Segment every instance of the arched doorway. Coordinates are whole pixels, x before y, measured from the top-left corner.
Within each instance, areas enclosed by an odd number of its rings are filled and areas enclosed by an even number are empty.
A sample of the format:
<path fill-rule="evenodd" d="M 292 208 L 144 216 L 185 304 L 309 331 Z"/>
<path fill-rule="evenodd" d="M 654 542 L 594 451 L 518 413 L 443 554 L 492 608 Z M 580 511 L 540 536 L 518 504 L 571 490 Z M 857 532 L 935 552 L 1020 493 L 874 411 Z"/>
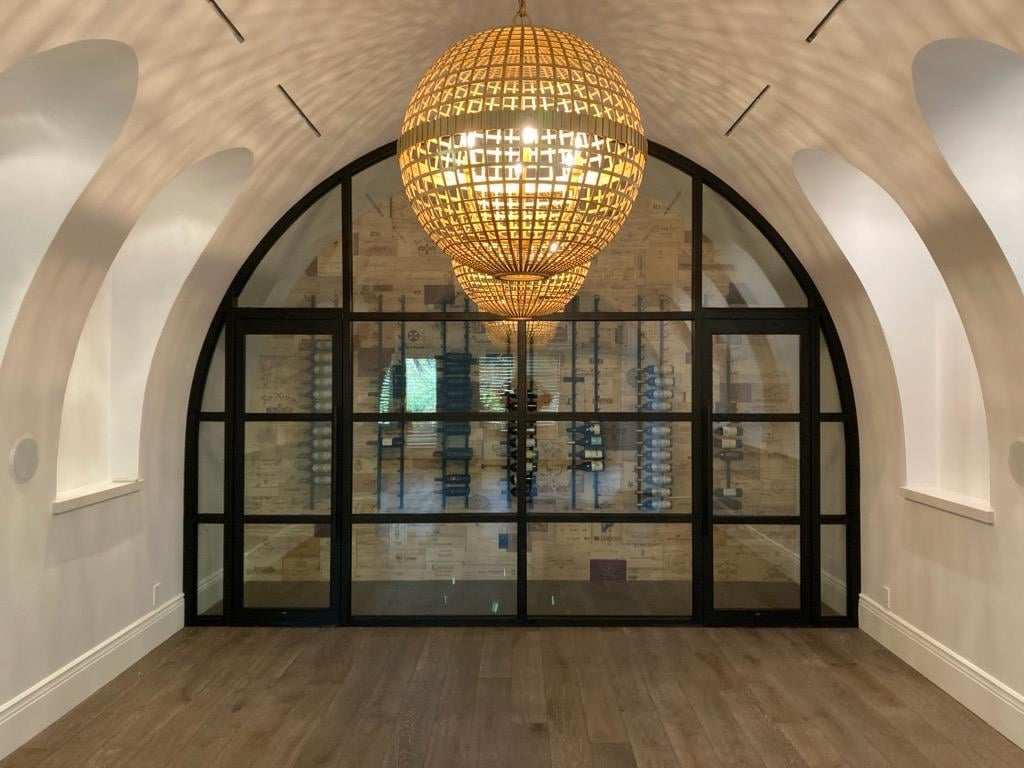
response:
<path fill-rule="evenodd" d="M 312 191 L 273 227 L 238 274 L 213 322 L 197 367 L 188 416 L 185 509 L 185 589 L 190 623 L 559 623 L 854 624 L 859 575 L 856 418 L 845 361 L 825 306 L 799 261 L 768 223 L 720 179 L 670 150 L 653 144 L 643 188 L 628 225 L 596 260 L 579 297 L 540 334 L 522 324 L 502 337 L 458 290 L 447 261 L 422 233 L 404 198 L 391 143 L 350 164 Z"/>

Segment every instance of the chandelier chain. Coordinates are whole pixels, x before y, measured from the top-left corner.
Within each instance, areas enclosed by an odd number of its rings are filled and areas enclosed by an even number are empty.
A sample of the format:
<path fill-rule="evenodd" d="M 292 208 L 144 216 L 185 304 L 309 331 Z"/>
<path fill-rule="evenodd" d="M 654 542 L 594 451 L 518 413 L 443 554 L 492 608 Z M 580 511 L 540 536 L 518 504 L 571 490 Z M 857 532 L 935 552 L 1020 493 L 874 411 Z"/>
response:
<path fill-rule="evenodd" d="M 533 24 L 532 20 L 526 8 L 526 0 L 518 0 L 518 6 L 517 11 L 513 19 L 513 23 L 517 23 L 524 26 Z"/>

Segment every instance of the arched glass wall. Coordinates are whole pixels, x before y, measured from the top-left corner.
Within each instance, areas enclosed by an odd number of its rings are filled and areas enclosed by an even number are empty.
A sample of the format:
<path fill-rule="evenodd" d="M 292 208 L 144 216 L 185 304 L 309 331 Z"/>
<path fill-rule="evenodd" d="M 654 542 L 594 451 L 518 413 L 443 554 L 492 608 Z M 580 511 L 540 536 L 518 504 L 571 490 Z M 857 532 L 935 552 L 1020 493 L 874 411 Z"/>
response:
<path fill-rule="evenodd" d="M 518 323 L 504 335 L 459 292 L 448 261 L 421 231 L 403 194 L 391 144 L 355 162 L 315 189 L 272 229 L 237 276 L 207 335 L 190 402 L 186 468 L 186 592 L 191 623 L 644 622 L 843 624 L 854 623 L 858 581 L 856 423 L 846 366 L 831 322 L 811 281 L 773 229 L 724 183 L 684 158 L 655 145 L 635 212 L 610 247 L 596 259 L 582 292 L 564 313 L 550 317 L 547 336 Z"/>

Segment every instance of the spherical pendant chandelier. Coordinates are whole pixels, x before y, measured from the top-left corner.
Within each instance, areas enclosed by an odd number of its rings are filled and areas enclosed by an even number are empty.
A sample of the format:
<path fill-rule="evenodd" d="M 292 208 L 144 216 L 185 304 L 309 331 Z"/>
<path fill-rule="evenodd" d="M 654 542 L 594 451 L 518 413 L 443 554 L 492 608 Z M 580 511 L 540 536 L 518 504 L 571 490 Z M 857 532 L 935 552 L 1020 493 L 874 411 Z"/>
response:
<path fill-rule="evenodd" d="M 495 313 L 511 319 L 528 319 L 562 311 L 582 287 L 589 269 L 589 262 L 568 271 L 539 280 L 526 282 L 501 280 L 453 261 L 454 272 L 460 286 L 469 299 L 473 301 L 481 311 Z"/>
<path fill-rule="evenodd" d="M 586 264 L 614 238 L 632 208 L 643 176 L 647 145 L 634 96 L 613 64 L 590 44 L 568 33 L 532 25 L 521 0 L 516 24 L 472 34 L 449 48 L 424 75 L 410 101 L 397 145 L 403 184 L 415 215 L 434 242 L 457 263 L 504 280 L 525 281 L 542 279 Z"/>
<path fill-rule="evenodd" d="M 514 351 L 517 345 L 517 322 L 512 320 L 486 321 L 484 325 L 485 333 L 490 341 L 497 347 L 508 352 Z M 527 348 L 537 349 L 546 345 L 553 339 L 557 331 L 558 323 L 554 321 L 546 321 L 530 320 L 526 322 Z"/>

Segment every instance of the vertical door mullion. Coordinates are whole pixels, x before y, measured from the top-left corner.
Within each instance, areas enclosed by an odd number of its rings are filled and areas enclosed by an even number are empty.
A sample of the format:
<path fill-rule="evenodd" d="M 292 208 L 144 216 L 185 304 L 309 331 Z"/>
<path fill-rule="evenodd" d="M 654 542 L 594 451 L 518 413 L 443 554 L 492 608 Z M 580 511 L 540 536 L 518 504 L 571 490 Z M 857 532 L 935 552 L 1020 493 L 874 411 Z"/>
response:
<path fill-rule="evenodd" d="M 803 557 L 809 560 L 811 591 L 808 614 L 811 621 L 817 623 L 821 617 L 821 536 L 820 449 L 821 430 L 820 421 L 820 343 L 821 335 L 817 319 L 812 319 L 807 330 L 808 364 L 807 374 L 809 435 L 810 505 L 809 543 L 810 549 Z"/>
<path fill-rule="evenodd" d="M 817 349 L 817 341 L 811 342 L 810 320 L 801 322 L 799 379 L 800 393 L 800 471 L 801 613 L 805 621 L 815 621 L 818 615 L 815 599 L 818 582 L 816 535 L 817 531 L 816 462 L 815 451 L 817 444 L 816 432 L 817 378 L 813 371 L 811 352 Z"/>
<path fill-rule="evenodd" d="M 233 314 L 229 314 L 225 327 L 225 344 L 227 388 L 225 407 L 225 439 L 228 464 L 225 468 L 226 480 L 225 510 L 227 514 L 224 533 L 225 547 L 224 571 L 226 576 L 224 593 L 225 617 L 230 623 L 237 622 L 242 608 L 243 581 L 244 519 L 244 484 L 245 335 L 239 331 L 238 324 Z"/>
<path fill-rule="evenodd" d="M 811 345 L 808 340 L 809 321 L 805 319 L 762 321 L 726 318 L 701 320 L 699 313 L 694 323 L 700 325 L 699 342 L 700 392 L 695 394 L 695 403 L 701 407 L 694 415 L 695 429 L 698 425 L 701 437 L 695 445 L 695 462 L 700 464 L 699 478 L 702 486 L 695 493 L 704 495 L 700 507 L 706 526 L 701 555 L 703 561 L 704 623 L 712 623 L 720 612 L 714 608 L 715 581 L 714 576 L 714 533 L 715 523 L 713 488 L 714 483 L 712 450 L 714 421 L 713 353 L 715 336 L 727 334 L 779 336 L 796 336 L 799 341 L 799 364 L 798 383 L 800 390 L 798 422 L 778 422 L 784 424 L 797 423 L 799 437 L 798 456 L 800 474 L 798 490 L 799 513 L 792 524 L 799 527 L 800 618 L 807 623 L 811 620 L 814 550 L 811 540 L 812 498 L 811 449 L 814 443 L 811 434 L 811 378 L 810 361 Z M 744 422 L 744 413 L 731 414 L 731 421 Z M 757 613 L 795 613 L 791 608 Z M 753 615 L 756 611 L 729 611 L 728 614 L 747 613 Z"/>
<path fill-rule="evenodd" d="M 527 606 L 528 595 L 527 572 L 527 546 L 528 526 L 526 518 L 528 508 L 527 469 L 526 463 L 527 429 L 526 415 L 529 384 L 526 321 L 520 320 L 516 323 L 517 331 L 517 344 L 516 348 L 517 364 L 516 397 L 517 409 L 510 417 L 516 419 L 517 449 L 516 476 L 517 491 L 515 496 L 517 519 L 517 618 L 520 623 L 525 623 L 528 615 Z"/>
<path fill-rule="evenodd" d="M 352 495 L 348 492 L 352 486 L 352 410 L 349 353 L 351 346 L 350 327 L 347 318 L 342 317 L 332 337 L 332 415 L 331 438 L 331 604 L 335 624 L 348 624 L 351 612 L 351 555 Z"/>

